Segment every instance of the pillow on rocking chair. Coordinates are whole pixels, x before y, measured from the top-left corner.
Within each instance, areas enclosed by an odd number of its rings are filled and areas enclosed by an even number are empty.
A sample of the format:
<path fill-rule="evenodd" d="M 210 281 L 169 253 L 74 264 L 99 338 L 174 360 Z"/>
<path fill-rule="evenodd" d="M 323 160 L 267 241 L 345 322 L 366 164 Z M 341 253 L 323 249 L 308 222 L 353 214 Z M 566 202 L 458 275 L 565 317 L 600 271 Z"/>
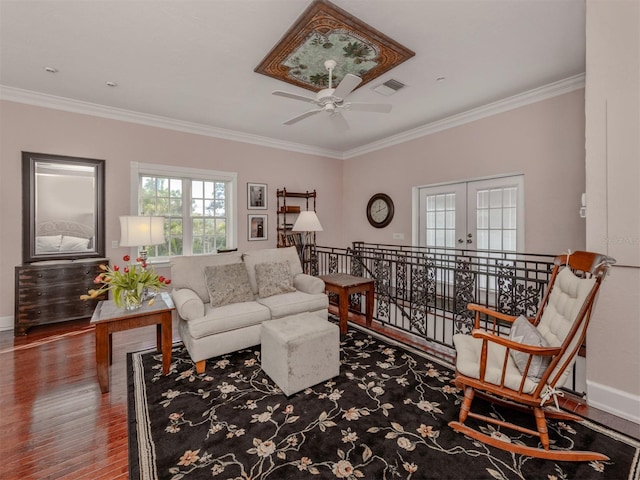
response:
<path fill-rule="evenodd" d="M 528 321 L 527 318 L 521 315 L 513 323 L 509 335 L 509 339 L 515 342 L 527 345 L 545 347 L 549 346 L 547 342 L 535 326 Z M 540 379 L 550 362 L 551 357 L 545 356 L 534 355 L 532 359 L 526 376 L 533 379 Z M 524 373 L 530 355 L 526 353 L 514 350 L 510 350 L 511 356 L 520 372 Z"/>

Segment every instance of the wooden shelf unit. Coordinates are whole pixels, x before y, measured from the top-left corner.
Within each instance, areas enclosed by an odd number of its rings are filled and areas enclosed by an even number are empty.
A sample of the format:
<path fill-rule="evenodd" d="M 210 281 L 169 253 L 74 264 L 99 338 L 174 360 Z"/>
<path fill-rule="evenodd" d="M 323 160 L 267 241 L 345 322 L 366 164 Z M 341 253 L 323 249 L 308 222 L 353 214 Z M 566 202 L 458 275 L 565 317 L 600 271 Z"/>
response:
<path fill-rule="evenodd" d="M 292 207 L 299 207 L 300 211 L 305 210 L 316 210 L 316 202 L 317 194 L 315 189 L 311 192 L 292 192 L 285 188 L 277 190 L 277 246 L 282 247 L 295 245 L 302 249 L 302 232 L 292 232 L 292 228 L 299 212 L 286 211 Z M 315 232 L 312 233 L 313 242 L 315 243 Z M 298 199 L 293 201 L 290 199 Z"/>

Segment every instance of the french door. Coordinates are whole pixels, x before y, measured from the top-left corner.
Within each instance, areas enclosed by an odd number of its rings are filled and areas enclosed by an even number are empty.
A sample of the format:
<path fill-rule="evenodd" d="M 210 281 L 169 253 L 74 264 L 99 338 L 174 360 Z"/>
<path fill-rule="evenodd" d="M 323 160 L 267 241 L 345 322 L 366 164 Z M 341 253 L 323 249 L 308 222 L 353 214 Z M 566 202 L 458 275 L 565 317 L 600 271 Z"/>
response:
<path fill-rule="evenodd" d="M 450 248 L 515 252 L 524 250 L 524 175 L 516 175 L 491 179 L 423 187 L 419 187 L 419 233 L 418 237 L 420 246 L 443 248 Z"/>

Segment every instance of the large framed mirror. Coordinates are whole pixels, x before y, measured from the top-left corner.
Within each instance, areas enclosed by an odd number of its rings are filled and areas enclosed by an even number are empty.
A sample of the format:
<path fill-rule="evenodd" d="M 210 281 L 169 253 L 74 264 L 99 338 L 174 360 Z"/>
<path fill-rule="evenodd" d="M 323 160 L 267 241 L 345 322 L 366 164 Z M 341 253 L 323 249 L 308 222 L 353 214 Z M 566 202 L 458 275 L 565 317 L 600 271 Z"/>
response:
<path fill-rule="evenodd" d="M 39 261 L 104 257 L 105 253 L 104 214 L 105 206 L 104 195 L 104 160 L 82 158 L 26 152 L 22 152 L 23 188 L 23 263 L 31 263 Z"/>

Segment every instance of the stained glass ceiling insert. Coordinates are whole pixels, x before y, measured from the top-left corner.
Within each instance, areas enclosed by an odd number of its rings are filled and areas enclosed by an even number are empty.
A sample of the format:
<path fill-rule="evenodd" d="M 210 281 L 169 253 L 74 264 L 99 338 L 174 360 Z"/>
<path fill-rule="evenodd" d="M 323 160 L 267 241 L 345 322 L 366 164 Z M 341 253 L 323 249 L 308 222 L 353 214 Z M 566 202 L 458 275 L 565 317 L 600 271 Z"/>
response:
<path fill-rule="evenodd" d="M 255 71 L 316 92 L 328 86 L 328 73 L 323 63 L 329 59 L 335 60 L 338 64 L 333 72 L 332 82 L 335 87 L 347 73 L 351 73 L 362 78 L 362 86 L 415 55 L 415 53 L 326 0 L 315 0 L 256 68 Z"/>

